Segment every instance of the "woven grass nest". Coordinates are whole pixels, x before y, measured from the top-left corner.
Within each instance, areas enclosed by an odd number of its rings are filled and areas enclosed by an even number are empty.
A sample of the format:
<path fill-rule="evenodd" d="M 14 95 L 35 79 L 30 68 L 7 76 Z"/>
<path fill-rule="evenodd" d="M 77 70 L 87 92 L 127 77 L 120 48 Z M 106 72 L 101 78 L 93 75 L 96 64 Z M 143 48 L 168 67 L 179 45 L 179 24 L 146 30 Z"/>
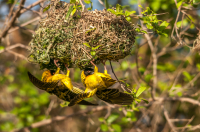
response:
<path fill-rule="evenodd" d="M 101 11 L 86 11 L 77 10 L 73 15 L 69 15 L 69 10 L 75 5 L 56 1 L 50 3 L 50 8 L 48 12 L 48 16 L 40 21 L 40 26 L 33 37 L 32 41 L 30 42 L 31 52 L 28 57 L 28 61 L 40 64 L 40 68 L 42 69 L 46 68 L 50 70 L 56 70 L 56 66 L 54 65 L 53 60 L 59 60 L 61 70 L 65 70 L 65 63 L 70 67 L 78 67 L 81 69 L 91 66 L 90 60 L 97 64 L 104 60 L 118 61 L 118 60 L 123 58 L 130 54 L 131 50 L 134 48 L 135 36 L 135 32 L 133 24 L 129 23 L 123 16 L 117 16 L 105 10 Z M 69 17 L 65 18 L 68 12 Z"/>

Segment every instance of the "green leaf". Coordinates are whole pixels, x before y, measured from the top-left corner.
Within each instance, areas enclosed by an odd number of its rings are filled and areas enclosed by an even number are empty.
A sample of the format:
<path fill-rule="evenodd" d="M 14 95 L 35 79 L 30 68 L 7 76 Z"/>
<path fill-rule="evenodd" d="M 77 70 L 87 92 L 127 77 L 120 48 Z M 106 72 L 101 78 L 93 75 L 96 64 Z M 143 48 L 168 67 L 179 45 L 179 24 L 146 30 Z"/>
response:
<path fill-rule="evenodd" d="M 131 70 L 132 69 L 136 67 L 136 63 L 131 63 L 130 66 Z"/>
<path fill-rule="evenodd" d="M 183 71 L 183 75 L 184 75 L 186 79 L 184 80 L 191 81 L 192 79 L 192 77 L 187 71 Z"/>
<path fill-rule="evenodd" d="M 182 97 L 182 92 L 178 92 L 177 95 L 180 97 Z"/>
<path fill-rule="evenodd" d="M 120 16 L 121 15 L 125 15 L 121 12 L 116 12 L 115 15 Z"/>
<path fill-rule="evenodd" d="M 111 13 L 116 15 L 116 14 L 115 10 L 111 9 L 108 9 L 106 10 L 111 12 Z"/>
<path fill-rule="evenodd" d="M 122 70 L 125 70 L 129 68 L 129 65 L 127 61 L 122 61 L 121 66 Z"/>
<path fill-rule="evenodd" d="M 96 30 L 96 28 L 93 28 L 85 32 L 88 33 L 91 31 Z"/>
<path fill-rule="evenodd" d="M 117 124 L 112 124 L 111 126 L 115 131 L 116 132 L 121 132 L 121 126 Z"/>
<path fill-rule="evenodd" d="M 176 25 L 178 28 L 182 26 L 180 25 L 184 26 L 187 26 L 188 22 L 187 19 L 183 19 L 185 20 L 178 21 L 176 24 Z"/>
<path fill-rule="evenodd" d="M 139 104 L 141 101 L 140 99 L 135 99 L 135 102 L 136 100 Z"/>
<path fill-rule="evenodd" d="M 91 2 L 91 0 L 85 0 L 84 1 L 86 4 L 90 4 Z"/>
<path fill-rule="evenodd" d="M 139 70 L 140 73 L 143 74 L 144 74 L 144 73 L 146 69 L 144 67 L 140 67 Z"/>
<path fill-rule="evenodd" d="M 49 5 L 43 9 L 43 13 L 47 11 L 50 7 L 50 5 Z"/>
<path fill-rule="evenodd" d="M 108 126 L 105 124 L 101 124 L 100 128 L 101 128 L 102 131 L 108 131 Z"/>
<path fill-rule="evenodd" d="M 153 29 L 153 26 L 149 23 L 146 24 L 146 25 L 148 29 Z"/>
<path fill-rule="evenodd" d="M 143 30 L 141 30 L 141 32 L 147 34 L 147 31 Z"/>
<path fill-rule="evenodd" d="M 129 122 L 128 118 L 124 117 L 122 117 L 121 121 L 124 125 L 125 124 Z"/>
<path fill-rule="evenodd" d="M 134 11 L 128 12 L 130 11 L 125 11 L 125 16 L 129 16 L 134 13 L 136 13 L 136 11 Z"/>
<path fill-rule="evenodd" d="M 91 51 L 90 53 L 93 57 L 94 55 L 95 57 L 96 53 L 95 51 Z"/>
<path fill-rule="evenodd" d="M 0 46 L 0 52 L 2 49 L 3 51 L 5 47 L 4 46 Z"/>
<path fill-rule="evenodd" d="M 90 7 L 88 8 L 86 9 L 90 11 L 93 9 Z"/>
<path fill-rule="evenodd" d="M 200 72 L 200 63 L 197 63 L 196 66 Z"/>
<path fill-rule="evenodd" d="M 102 122 L 106 119 L 103 117 L 101 117 L 97 119 L 101 122 Z"/>
<path fill-rule="evenodd" d="M 75 7 L 71 13 L 71 17 L 72 16 L 75 14 L 76 10 L 76 9 Z"/>
<path fill-rule="evenodd" d="M 132 117 L 132 112 L 131 111 L 127 111 L 126 117 L 127 116 L 128 117 Z"/>
<path fill-rule="evenodd" d="M 127 21 L 131 21 L 131 17 L 127 17 L 125 18 Z"/>
<path fill-rule="evenodd" d="M 15 0 L 8 0 L 7 4 L 14 4 Z"/>
<path fill-rule="evenodd" d="M 75 4 L 76 2 L 76 0 L 70 0 L 71 5 L 72 4 Z"/>
<path fill-rule="evenodd" d="M 146 99 L 140 98 L 142 100 L 147 104 L 149 103 Z"/>
<path fill-rule="evenodd" d="M 116 12 L 121 12 L 122 10 L 122 6 L 118 4 L 116 6 Z"/>
<path fill-rule="evenodd" d="M 119 116 L 119 114 L 112 114 L 108 117 L 107 122 L 108 124 L 109 122 L 109 124 L 116 120 Z"/>
<path fill-rule="evenodd" d="M 136 97 L 140 96 L 140 94 L 142 94 L 146 89 L 146 87 L 142 87 L 144 86 L 141 87 L 137 90 Z"/>
<path fill-rule="evenodd" d="M 159 10 L 161 2 L 158 0 L 154 0 L 153 3 L 152 1 L 150 5 L 153 10 L 154 12 L 155 10 L 155 12 Z"/>
<path fill-rule="evenodd" d="M 92 47 L 87 43 L 83 43 L 84 45 L 90 48 Z"/>
<path fill-rule="evenodd" d="M 67 101 L 63 102 L 59 105 L 62 107 L 65 107 L 69 105 L 69 102 L 65 102 Z"/>
<path fill-rule="evenodd" d="M 70 15 L 73 10 L 73 6 L 72 5 L 70 6 L 65 18 L 67 20 L 68 19 Z"/>
<path fill-rule="evenodd" d="M 92 50 L 94 50 L 98 49 L 101 45 L 99 45 L 95 47 L 92 47 Z"/>
<path fill-rule="evenodd" d="M 144 9 L 142 6 L 143 5 L 139 5 L 137 6 L 141 8 Z"/>
<path fill-rule="evenodd" d="M 177 9 L 182 5 L 182 1 L 181 1 L 177 3 Z"/>
<path fill-rule="evenodd" d="M 168 37 L 168 34 L 166 33 L 162 33 L 159 35 L 162 35 L 166 37 Z"/>
<path fill-rule="evenodd" d="M 159 29 L 160 31 L 164 30 L 169 24 L 168 22 L 164 21 L 160 24 Z"/>

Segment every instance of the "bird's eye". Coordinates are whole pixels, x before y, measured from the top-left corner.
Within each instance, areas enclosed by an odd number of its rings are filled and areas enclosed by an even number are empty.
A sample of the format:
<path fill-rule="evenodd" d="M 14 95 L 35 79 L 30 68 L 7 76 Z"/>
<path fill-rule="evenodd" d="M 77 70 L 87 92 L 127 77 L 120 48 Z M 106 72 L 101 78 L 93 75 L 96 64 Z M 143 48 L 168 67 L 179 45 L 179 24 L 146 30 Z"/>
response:
<path fill-rule="evenodd" d="M 54 70 L 50 70 L 52 76 L 53 74 L 54 76 L 55 72 Z"/>

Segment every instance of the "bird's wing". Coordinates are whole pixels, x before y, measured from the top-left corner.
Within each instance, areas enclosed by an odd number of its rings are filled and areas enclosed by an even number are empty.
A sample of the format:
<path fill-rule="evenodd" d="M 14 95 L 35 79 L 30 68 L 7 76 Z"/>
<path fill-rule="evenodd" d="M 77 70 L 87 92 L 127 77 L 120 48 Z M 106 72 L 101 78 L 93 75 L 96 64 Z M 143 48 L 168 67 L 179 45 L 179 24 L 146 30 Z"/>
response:
<path fill-rule="evenodd" d="M 47 90 L 47 88 L 55 88 L 58 84 L 58 82 L 45 82 L 41 81 L 34 76 L 29 72 L 28 73 L 29 79 L 34 85 L 40 89 L 45 90 Z"/>
<path fill-rule="evenodd" d="M 83 102 L 83 99 L 88 97 L 89 95 L 89 93 L 82 93 L 84 94 L 80 94 L 76 96 L 71 100 L 69 105 L 67 106 L 72 106 L 81 102 L 82 100 Z"/>
<path fill-rule="evenodd" d="M 128 105 L 132 104 L 133 100 L 133 97 L 130 95 L 126 93 L 121 92 L 120 93 L 118 89 L 104 89 L 106 90 L 97 91 L 96 94 L 98 98 L 106 102 L 113 104 Z"/>
<path fill-rule="evenodd" d="M 97 96 L 102 95 L 106 97 L 118 97 L 120 92 L 119 93 L 119 89 L 107 89 L 103 90 L 98 90 L 96 93 Z"/>
<path fill-rule="evenodd" d="M 85 92 L 84 91 L 74 86 L 73 87 L 73 92 L 77 94 L 81 94 Z"/>
<path fill-rule="evenodd" d="M 61 85 L 63 86 L 57 86 L 55 91 L 54 92 L 55 95 L 61 99 L 65 101 L 68 101 L 69 102 L 75 98 L 78 94 L 75 93 L 66 88 L 64 87 L 66 86 Z M 77 103 L 81 105 L 95 105 L 95 106 L 99 104 L 94 104 L 84 100 L 81 101 Z"/>
<path fill-rule="evenodd" d="M 92 97 L 96 92 L 97 90 L 97 88 L 89 92 L 85 93 L 79 94 L 76 96 L 71 100 L 69 105 L 67 106 L 72 106 L 81 102 L 82 100 L 83 102 L 83 99 Z M 86 89 L 87 91 L 87 88 Z"/>
<path fill-rule="evenodd" d="M 113 79 L 109 77 L 101 77 L 107 88 L 108 87 L 109 87 L 116 83 L 116 80 Z"/>
<path fill-rule="evenodd" d="M 131 105 L 134 99 L 131 95 L 126 93 L 120 92 L 120 95 L 116 98 L 110 98 L 110 99 L 113 104 L 126 105 Z"/>
<path fill-rule="evenodd" d="M 106 89 L 104 90 L 99 90 L 96 92 L 96 96 L 100 99 L 109 103 L 112 103 L 110 99 L 112 97 L 113 98 L 117 98 L 120 94 L 119 89 Z"/>

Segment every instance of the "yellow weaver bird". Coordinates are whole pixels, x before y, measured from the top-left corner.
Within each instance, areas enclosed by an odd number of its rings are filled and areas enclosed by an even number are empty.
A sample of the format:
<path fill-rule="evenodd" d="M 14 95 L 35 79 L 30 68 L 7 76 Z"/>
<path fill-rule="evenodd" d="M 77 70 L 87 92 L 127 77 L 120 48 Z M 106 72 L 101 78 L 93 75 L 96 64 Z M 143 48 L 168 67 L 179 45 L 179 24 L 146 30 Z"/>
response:
<path fill-rule="evenodd" d="M 107 72 L 107 70 L 104 70 L 104 73 L 102 73 L 98 72 L 98 68 L 95 66 L 94 70 L 91 68 L 86 68 L 83 72 L 82 70 L 81 76 L 81 80 L 84 85 L 86 88 L 85 93 L 83 94 L 81 94 L 76 97 L 70 102 L 69 106 L 73 106 L 74 105 L 83 99 L 86 98 L 92 97 L 97 91 L 98 90 L 104 90 L 116 83 L 116 80 L 112 79 L 110 75 Z"/>
<path fill-rule="evenodd" d="M 60 81 L 61 81 L 61 84 L 66 86 L 66 88 L 67 88 L 71 91 L 76 93 L 79 94 L 83 93 L 83 91 L 78 88 L 74 87 L 72 84 L 71 80 L 69 76 L 70 72 L 70 70 L 67 70 L 67 74 L 66 75 L 62 74 L 59 74 L 60 70 L 59 66 L 56 71 L 55 73 L 53 70 L 47 70 L 43 72 L 41 81 L 46 82 L 55 82 L 53 83 Z M 46 89 L 49 90 L 51 89 Z"/>
<path fill-rule="evenodd" d="M 71 82 L 71 80 L 68 76 L 70 71 L 67 72 L 67 75 L 59 74 L 59 69 L 60 71 L 59 67 L 56 72 L 48 70 L 47 70 L 43 72 L 41 81 L 35 77 L 29 72 L 28 73 L 29 78 L 32 83 L 37 87 L 48 92 L 49 93 L 54 94 L 58 97 L 64 100 L 69 102 L 75 97 L 79 94 L 84 93 L 84 91 L 80 89 L 73 86 Z M 88 105 L 99 105 L 97 104 L 93 104 L 84 100 L 83 100 L 77 104 Z M 58 85 L 58 82 L 61 82 L 61 85 Z"/>

